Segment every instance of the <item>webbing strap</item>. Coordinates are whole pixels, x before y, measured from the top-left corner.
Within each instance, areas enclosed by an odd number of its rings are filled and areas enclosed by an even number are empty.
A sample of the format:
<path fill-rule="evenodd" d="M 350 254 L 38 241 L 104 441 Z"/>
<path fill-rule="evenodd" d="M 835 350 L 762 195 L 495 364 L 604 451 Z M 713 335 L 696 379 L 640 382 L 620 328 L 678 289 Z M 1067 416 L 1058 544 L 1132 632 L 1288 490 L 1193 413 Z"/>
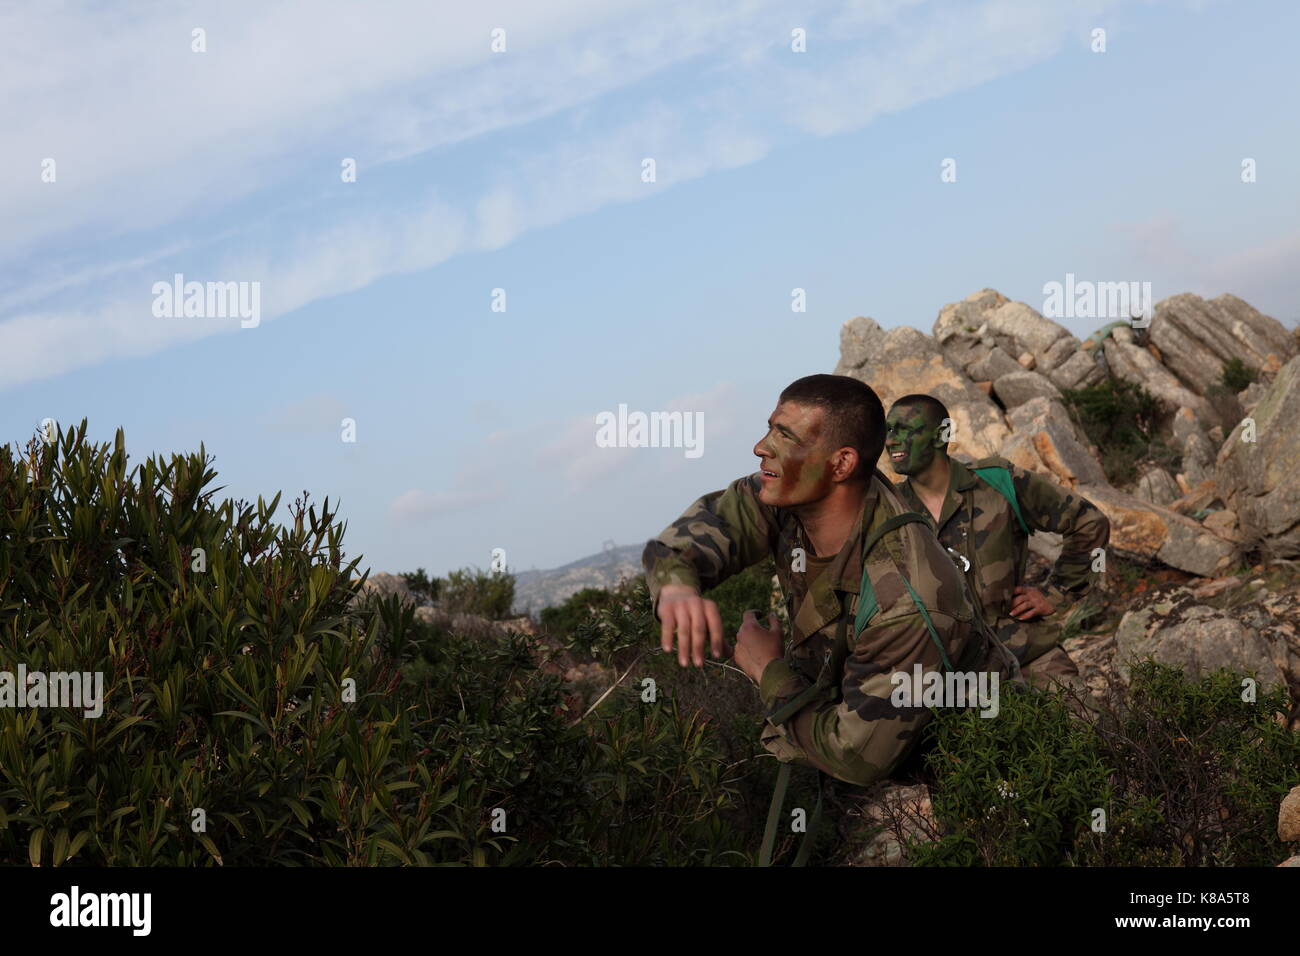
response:
<path fill-rule="evenodd" d="M 792 765 L 784 762 L 779 769 L 775 787 L 765 827 L 758 865 L 762 867 L 770 866 L 775 844 L 778 822 L 791 774 Z"/>
<path fill-rule="evenodd" d="M 841 613 L 837 634 L 830 658 L 816 681 L 769 714 L 767 719 L 779 728 L 811 702 L 820 699 L 832 699 L 842 678 L 843 666 L 850 650 L 850 643 L 847 633 L 847 614 Z M 854 640 L 878 609 L 878 604 L 865 559 L 877 542 L 887 533 L 912 522 L 925 522 L 924 517 L 914 512 L 903 512 L 886 520 L 868 536 L 863 548 L 863 574 L 855 619 Z M 775 847 L 778 824 L 791 774 L 791 763 L 783 763 L 779 771 L 766 823 L 758 866 L 770 866 Z M 822 812 L 825 776 L 818 772 L 819 791 L 813 815 L 793 865 L 804 866 L 810 856 Z M 947 670 L 953 669 L 927 610 L 907 578 L 902 577 L 938 649 Z"/>
<path fill-rule="evenodd" d="M 1025 534 L 1032 534 L 1031 530 L 1022 514 L 1011 473 L 1005 468 L 1000 466 L 991 466 L 970 469 L 974 474 L 1001 494 L 1009 503 L 1019 525 Z"/>

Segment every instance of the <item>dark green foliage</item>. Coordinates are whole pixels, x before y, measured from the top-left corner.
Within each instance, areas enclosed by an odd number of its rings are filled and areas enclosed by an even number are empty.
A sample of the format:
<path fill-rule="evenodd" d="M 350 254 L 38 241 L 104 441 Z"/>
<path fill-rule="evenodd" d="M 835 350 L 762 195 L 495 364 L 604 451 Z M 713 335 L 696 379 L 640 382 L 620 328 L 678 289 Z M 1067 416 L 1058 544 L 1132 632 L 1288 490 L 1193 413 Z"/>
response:
<path fill-rule="evenodd" d="M 1160 410 L 1157 400 L 1142 388 L 1126 381 L 1115 378 L 1109 378 L 1099 384 L 1076 390 L 1066 390 L 1062 393 L 1067 407 L 1090 441 L 1098 448 L 1104 473 L 1113 484 L 1125 485 L 1136 479 L 1140 462 L 1149 461 L 1167 467 L 1178 462 L 1180 456 L 1157 439 Z"/>
<path fill-rule="evenodd" d="M 105 712 L 96 720 L 72 709 L 0 707 L 0 864 L 85 865 L 677 864 L 735 862 L 745 839 L 718 815 L 734 802 L 731 780 L 710 728 L 670 700 L 653 706 L 617 693 L 585 720 L 575 720 L 558 678 L 540 671 L 525 638 L 507 632 L 462 636 L 424 624 L 394 598 L 362 600 L 356 560 L 345 565 L 334 512 L 295 502 L 291 529 L 270 522 L 279 498 L 251 507 L 215 499 L 205 454 L 152 459 L 128 473 L 121 430 L 112 447 L 87 444 L 85 422 L 50 447 L 33 440 L 25 462 L 0 448 L 0 670 L 101 671 L 105 678 Z M 478 607 L 500 608 L 501 589 Z M 204 811 L 206 826 L 195 833 L 195 809 Z"/>
<path fill-rule="evenodd" d="M 487 572 L 477 569 L 463 569 L 450 572 L 440 591 L 440 605 L 446 612 L 470 614 L 494 620 L 499 620 L 510 616 L 514 597 L 515 579 L 512 574 L 501 572 Z"/>
<path fill-rule="evenodd" d="M 543 609 L 539 615 L 541 628 L 547 633 L 556 636 L 576 634 L 578 627 L 588 619 L 595 610 L 608 607 L 611 597 L 611 592 L 602 588 L 584 588 L 570 597 L 560 605 Z"/>
<path fill-rule="evenodd" d="M 1233 357 L 1223 367 L 1220 382 L 1224 387 L 1235 394 L 1245 389 L 1259 378 L 1257 371 L 1249 367 L 1239 358 Z"/>
<path fill-rule="evenodd" d="M 973 711 L 941 711 L 928 732 L 932 747 L 927 762 L 938 834 L 933 842 L 912 844 L 908 856 L 915 865 L 1273 865 L 1288 853 L 1275 834 L 1279 801 L 1300 779 L 1300 736 L 1275 722 L 1275 714 L 1286 711 L 1285 693 L 1261 694 L 1257 703 L 1243 703 L 1241 678 L 1224 672 L 1191 682 L 1175 669 L 1148 662 L 1135 667 L 1130 688 L 1114 687 L 1099 709 L 1095 726 L 1072 716 L 1061 696 L 1004 687 L 999 716 L 986 720 Z M 1096 809 L 1105 810 L 1105 831 L 1099 834 L 1092 829 Z"/>
<path fill-rule="evenodd" d="M 437 577 L 429 578 L 422 567 L 413 572 L 405 572 L 400 575 L 410 590 L 420 603 L 426 606 L 438 602 L 442 587 L 445 581 Z"/>

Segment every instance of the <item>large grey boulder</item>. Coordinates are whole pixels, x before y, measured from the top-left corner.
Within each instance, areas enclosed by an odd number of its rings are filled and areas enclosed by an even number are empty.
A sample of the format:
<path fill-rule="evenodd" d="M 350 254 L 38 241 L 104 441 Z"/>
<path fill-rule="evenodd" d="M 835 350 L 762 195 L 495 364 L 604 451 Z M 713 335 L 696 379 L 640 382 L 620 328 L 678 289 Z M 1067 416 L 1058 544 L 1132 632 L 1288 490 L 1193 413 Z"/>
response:
<path fill-rule="evenodd" d="M 1008 412 L 1007 419 L 1014 431 L 1003 444 L 998 453 L 1018 465 L 1035 455 L 1043 464 L 1039 469 L 1054 475 L 1058 481 L 1072 487 L 1077 484 L 1105 484 L 1106 479 L 1099 461 L 1090 445 L 1086 444 L 1063 405 L 1056 399 L 1040 396 L 1031 399 Z"/>
<path fill-rule="evenodd" d="M 949 453 L 979 458 L 997 454 L 1010 433 L 997 406 L 950 361 L 932 338 L 909 326 L 901 326 L 885 331 L 871 318 L 857 317 L 843 326 L 841 334 L 841 355 L 834 374 L 851 376 L 872 386 L 887 409 L 892 402 L 909 393 L 927 393 L 944 402 L 953 420 Z M 887 456 L 882 454 L 880 467 L 889 475 Z"/>
<path fill-rule="evenodd" d="M 1297 355 L 1296 341 L 1278 321 L 1261 313 L 1236 296 L 1225 294 L 1209 301 L 1187 292 L 1169 297 L 1158 303 L 1149 330 L 1150 339 L 1160 352 L 1163 363 L 1190 390 L 1200 395 L 1220 380 L 1224 363 L 1237 357 L 1249 368 L 1262 371 L 1269 363 L 1269 354 L 1278 362 L 1285 363 Z"/>
<path fill-rule="evenodd" d="M 1236 545 L 1206 529 L 1199 523 L 1171 510 L 1119 491 L 1108 485 L 1079 485 L 1077 491 L 1103 511 L 1110 523 L 1110 542 L 1107 549 L 1145 563 L 1158 562 L 1199 576 L 1214 577 L 1232 566 L 1237 555 Z"/>
<path fill-rule="evenodd" d="M 1158 467 L 1151 467 L 1142 473 L 1134 491 L 1134 496 L 1150 503 L 1162 506 L 1167 506 L 1182 496 L 1182 491 L 1168 471 Z"/>
<path fill-rule="evenodd" d="M 1158 361 L 1149 350 L 1123 340 L 1119 334 L 1130 330 L 1121 329 L 1104 341 L 1103 347 L 1108 369 L 1113 376 L 1143 388 L 1161 403 L 1167 412 L 1174 412 L 1181 407 L 1189 407 L 1198 413 L 1205 413 L 1207 406 L 1204 399 L 1184 386 L 1177 377 Z"/>
<path fill-rule="evenodd" d="M 1280 371 L 1251 416 L 1242 420 L 1227 438 L 1217 456 L 1217 486 L 1221 498 L 1238 515 L 1244 539 L 1250 544 L 1258 542 L 1273 555 L 1285 558 L 1300 555 L 1300 441 L 1296 441 L 1296 425 L 1300 420 L 1300 358 L 1292 358 Z"/>
<path fill-rule="evenodd" d="M 992 382 L 992 390 L 1005 409 L 1011 410 L 1039 397 L 1060 402 L 1062 398 L 1060 392 L 1050 380 L 1035 371 L 1026 371 L 1017 364 L 1016 369 L 996 378 Z"/>
<path fill-rule="evenodd" d="M 1164 599 L 1124 614 L 1115 636 L 1116 669 L 1123 680 L 1130 680 L 1133 662 L 1148 658 L 1179 669 L 1193 679 L 1224 668 L 1256 677 L 1263 689 L 1286 687 L 1286 676 L 1276 662 L 1273 645 L 1255 629 L 1228 612 L 1199 603 L 1189 591 L 1179 590 Z"/>
<path fill-rule="evenodd" d="M 1075 390 L 1098 384 L 1106 378 L 1106 372 L 1094 356 L 1086 351 L 1081 350 L 1071 355 L 1060 365 L 1047 373 L 1052 382 L 1062 390 Z"/>

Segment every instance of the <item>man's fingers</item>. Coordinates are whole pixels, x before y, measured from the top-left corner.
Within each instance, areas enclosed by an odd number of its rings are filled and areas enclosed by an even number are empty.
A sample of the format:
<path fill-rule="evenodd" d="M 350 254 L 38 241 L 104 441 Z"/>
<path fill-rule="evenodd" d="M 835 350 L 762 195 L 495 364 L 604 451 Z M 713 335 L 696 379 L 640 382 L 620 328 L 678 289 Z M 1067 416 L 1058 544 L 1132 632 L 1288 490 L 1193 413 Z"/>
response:
<path fill-rule="evenodd" d="M 690 604 L 690 624 L 688 632 L 689 639 L 682 642 L 682 648 L 678 655 L 683 667 L 693 661 L 697 667 L 703 667 L 703 650 L 706 639 L 707 631 L 703 600 L 692 600 Z"/>
<path fill-rule="evenodd" d="M 714 601 L 705 601 L 705 611 L 709 634 L 711 639 L 711 654 L 714 659 L 721 659 L 725 656 L 724 631 L 719 609 Z"/>
<path fill-rule="evenodd" d="M 673 645 L 673 635 L 676 624 L 676 605 L 671 603 L 660 607 L 661 631 L 661 650 L 666 653 L 671 652 Z"/>

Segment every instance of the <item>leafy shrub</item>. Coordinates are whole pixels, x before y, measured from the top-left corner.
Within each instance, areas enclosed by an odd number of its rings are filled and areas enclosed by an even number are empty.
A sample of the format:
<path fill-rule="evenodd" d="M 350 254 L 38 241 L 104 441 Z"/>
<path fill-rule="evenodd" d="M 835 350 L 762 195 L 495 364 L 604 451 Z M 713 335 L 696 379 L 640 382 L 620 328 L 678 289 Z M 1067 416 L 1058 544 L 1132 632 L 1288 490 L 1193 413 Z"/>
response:
<path fill-rule="evenodd" d="M 1278 803 L 1300 777 L 1300 736 L 1276 722 L 1275 714 L 1287 711 L 1284 691 L 1261 695 L 1257 703 L 1242 702 L 1240 678 L 1223 672 L 1190 682 L 1179 670 L 1149 662 L 1134 667 L 1131 686 L 1115 685 L 1098 708 L 1096 725 L 1074 718 L 1060 695 L 1016 689 L 1002 695 L 1000 716 L 986 720 L 973 711 L 941 711 L 930 725 L 927 765 L 935 821 L 912 819 L 933 841 L 921 842 L 896 829 L 915 865 L 1273 865 L 1287 853 L 1275 830 Z M 1097 809 L 1105 811 L 1105 832 L 1092 829 Z"/>
<path fill-rule="evenodd" d="M 1253 369 L 1249 367 L 1238 357 L 1234 357 L 1224 364 L 1221 375 L 1220 382 L 1223 386 L 1234 394 L 1240 392 L 1259 379 L 1258 373 Z"/>
<path fill-rule="evenodd" d="M 605 864 L 725 863 L 747 858 L 737 852 L 747 837 L 727 826 L 735 773 L 720 759 L 712 726 L 671 699 L 653 706 L 617 693 L 587 720 L 574 720 L 559 678 L 540 671 L 525 637 L 502 630 L 470 637 L 425 624 L 395 598 L 363 597 L 355 560 L 345 565 L 336 513 L 295 500 L 288 529 L 270 522 L 280 497 L 255 507 L 215 499 L 204 453 L 150 460 L 128 473 L 122 431 L 111 448 L 85 442 L 86 422 L 53 445 L 30 442 L 25 461 L 0 448 L 0 670 L 102 672 L 105 686 L 103 717 L 86 719 L 79 708 L 0 709 L 0 864 L 164 865 Z"/>
<path fill-rule="evenodd" d="M 1066 406 L 1089 440 L 1098 448 L 1104 473 L 1113 484 L 1125 485 L 1137 479 L 1139 463 L 1150 461 L 1166 467 L 1179 461 L 1179 455 L 1157 438 L 1160 409 L 1157 400 L 1141 387 L 1117 378 L 1109 378 L 1099 384 L 1081 389 L 1062 391 Z"/>
<path fill-rule="evenodd" d="M 425 569 L 421 567 L 414 572 L 404 572 L 400 575 L 409 589 L 422 605 L 427 606 L 438 602 L 442 586 L 446 582 L 436 576 L 431 578 L 427 576 Z"/>
<path fill-rule="evenodd" d="M 485 572 L 476 568 L 451 571 L 440 591 L 440 606 L 448 612 L 470 614 L 494 620 L 499 620 L 510 616 L 514 599 L 515 579 L 513 575 L 505 572 Z"/>

